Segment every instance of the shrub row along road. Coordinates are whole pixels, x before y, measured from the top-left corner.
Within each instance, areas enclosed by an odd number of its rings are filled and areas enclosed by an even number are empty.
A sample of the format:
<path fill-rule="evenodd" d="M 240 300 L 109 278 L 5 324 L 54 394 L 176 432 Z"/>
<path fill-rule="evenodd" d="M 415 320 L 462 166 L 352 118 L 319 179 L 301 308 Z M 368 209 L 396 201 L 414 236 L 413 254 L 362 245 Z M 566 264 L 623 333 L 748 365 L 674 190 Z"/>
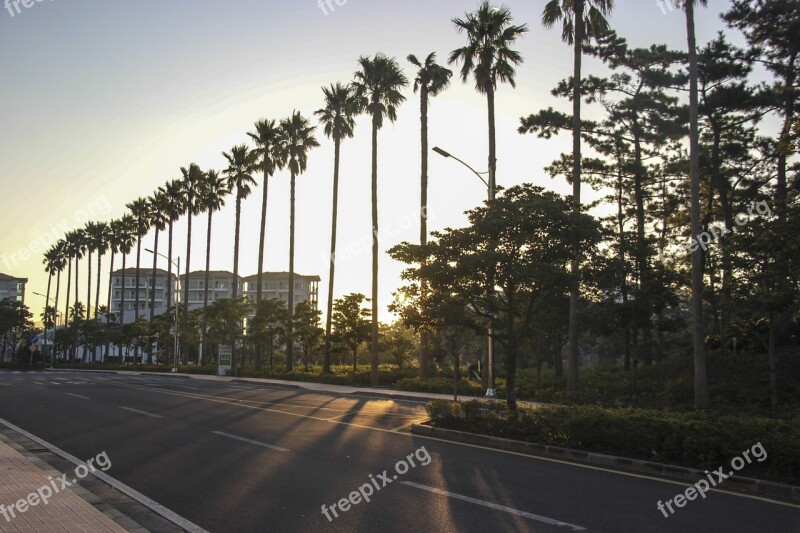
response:
<path fill-rule="evenodd" d="M 318 531 L 568 531 L 572 530 L 641 532 L 650 531 L 800 531 L 800 508 L 767 500 L 717 492 L 702 500 L 692 501 L 667 519 L 657 510 L 656 502 L 669 500 L 686 488 L 681 484 L 533 458 L 411 435 L 406 429 L 411 422 L 426 418 L 423 404 L 271 388 L 258 385 L 173 378 L 89 373 L 0 373 L 0 417 L 83 460 L 105 451 L 114 466 L 106 473 L 211 532 Z M 329 521 L 322 512 L 322 505 L 332 506 L 372 480 L 379 486 L 368 502 L 362 500 Z M 394 480 L 396 464 L 424 446 L 431 460 L 425 467 L 415 458 L 416 465 Z"/>

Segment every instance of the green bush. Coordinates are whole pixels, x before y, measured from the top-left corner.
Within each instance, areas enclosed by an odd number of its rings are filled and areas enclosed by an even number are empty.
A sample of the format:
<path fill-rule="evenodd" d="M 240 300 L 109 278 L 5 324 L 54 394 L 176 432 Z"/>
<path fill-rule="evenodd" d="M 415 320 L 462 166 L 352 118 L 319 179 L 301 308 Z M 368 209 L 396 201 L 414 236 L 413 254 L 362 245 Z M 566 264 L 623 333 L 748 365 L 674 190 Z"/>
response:
<path fill-rule="evenodd" d="M 741 471 L 741 475 L 792 483 L 800 482 L 800 456 L 797 452 L 797 444 L 800 440 L 800 417 L 795 413 L 784 418 L 725 416 L 695 412 L 686 413 L 628 408 L 608 408 L 597 406 L 556 406 L 549 408 L 520 407 L 514 412 L 508 411 L 503 403 L 471 401 L 462 403 L 446 402 L 429 402 L 428 409 L 435 426 L 582 450 L 666 463 L 701 469 L 713 469 L 730 464 L 730 460 L 760 442 L 767 452 L 767 459 L 761 463 L 754 461 Z"/>
<path fill-rule="evenodd" d="M 453 394 L 453 378 L 438 377 L 434 378 L 419 379 L 418 377 L 399 379 L 395 385 L 398 389 L 407 391 L 449 394 Z M 461 378 L 459 382 L 458 390 L 459 394 L 470 396 L 479 395 L 483 392 L 481 384 L 474 381 Z"/>

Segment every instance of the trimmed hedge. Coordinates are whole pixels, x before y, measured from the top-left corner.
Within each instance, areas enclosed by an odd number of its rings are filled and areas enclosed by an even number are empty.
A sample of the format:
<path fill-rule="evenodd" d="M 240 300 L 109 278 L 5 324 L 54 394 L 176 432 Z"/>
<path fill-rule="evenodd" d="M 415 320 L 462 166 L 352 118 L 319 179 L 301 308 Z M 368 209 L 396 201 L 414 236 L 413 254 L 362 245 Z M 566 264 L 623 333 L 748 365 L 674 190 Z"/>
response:
<path fill-rule="evenodd" d="M 525 441 L 702 469 L 715 469 L 721 466 L 728 467 L 732 459 L 760 442 L 768 454 L 763 462 L 752 461 L 739 473 L 743 476 L 793 483 L 800 483 L 800 456 L 797 452 L 797 444 L 800 440 L 800 415 L 779 418 L 722 416 L 697 412 L 685 413 L 628 408 L 607 408 L 596 406 L 557 406 L 545 408 L 519 407 L 516 412 L 509 411 L 503 402 L 461 402 L 432 401 L 427 404 L 433 426 Z"/>

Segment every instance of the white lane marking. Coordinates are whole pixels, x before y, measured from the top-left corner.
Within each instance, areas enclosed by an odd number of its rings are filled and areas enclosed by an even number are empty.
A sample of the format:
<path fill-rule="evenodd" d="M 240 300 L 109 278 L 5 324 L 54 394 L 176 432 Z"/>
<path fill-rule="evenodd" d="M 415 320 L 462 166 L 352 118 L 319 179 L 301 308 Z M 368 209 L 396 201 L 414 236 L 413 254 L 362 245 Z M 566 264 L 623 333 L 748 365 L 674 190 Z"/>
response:
<path fill-rule="evenodd" d="M 581 531 L 586 529 L 580 526 L 563 522 L 553 519 L 485 501 L 431 487 L 408 481 L 401 481 L 400 483 L 405 485 L 424 490 L 437 494 L 460 500 L 505 512 L 546 524 L 570 529 L 574 531 Z"/>
<path fill-rule="evenodd" d="M 272 445 L 238 436 L 218 431 L 212 431 L 211 433 L 221 436 L 248 443 L 260 446 L 278 451 L 288 452 L 290 450 L 278 446 Z"/>
<path fill-rule="evenodd" d="M 162 416 L 147 412 L 135 409 L 122 406 L 119 408 L 121 409 L 139 414 L 140 414 L 155 418 L 162 418 Z"/>
<path fill-rule="evenodd" d="M 96 477 L 122 492 L 171 522 L 191 533 L 210 533 L 204 529 L 130 487 L 101 471 L 96 469 L 90 473 Z M 77 466 L 85 465 L 85 462 L 19 427 L 1 418 L 0 423 L 33 441 Z"/>
<path fill-rule="evenodd" d="M 91 400 L 91 398 L 82 395 L 71 393 L 64 393 L 67 395 L 87 400 Z"/>
<path fill-rule="evenodd" d="M 51 381 L 51 383 L 56 385 L 60 385 L 60 383 L 56 381 Z"/>

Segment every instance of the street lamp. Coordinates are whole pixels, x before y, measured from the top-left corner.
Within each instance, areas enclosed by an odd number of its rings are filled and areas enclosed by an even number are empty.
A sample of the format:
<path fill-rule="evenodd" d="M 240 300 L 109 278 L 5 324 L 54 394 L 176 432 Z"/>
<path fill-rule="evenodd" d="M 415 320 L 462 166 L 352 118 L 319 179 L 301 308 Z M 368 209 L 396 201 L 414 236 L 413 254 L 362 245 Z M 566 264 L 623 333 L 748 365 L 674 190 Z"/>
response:
<path fill-rule="evenodd" d="M 172 370 L 173 374 L 178 372 L 177 364 L 178 352 L 179 326 L 178 313 L 178 305 L 177 300 L 174 302 L 175 312 L 174 358 L 174 365 Z M 144 250 L 168 260 L 177 267 L 177 272 L 180 273 L 180 256 L 177 257 L 177 262 L 162 254 L 154 251 L 148 248 Z M 171 283 L 171 280 L 167 280 L 167 283 Z"/>
<path fill-rule="evenodd" d="M 494 374 L 493 370 L 494 362 L 494 347 L 491 303 L 494 296 L 494 284 L 492 279 L 488 292 L 489 308 L 487 310 L 488 320 L 487 335 L 487 387 L 486 396 L 491 398 L 496 397 L 496 390 L 494 384 Z M 431 150 L 444 157 L 454 159 L 470 170 L 486 185 L 488 192 L 488 200 L 492 202 L 495 198 L 495 180 L 492 172 L 488 172 L 480 173 L 462 160 L 439 147 L 435 147 Z M 488 183 L 482 174 L 490 174 Z"/>

